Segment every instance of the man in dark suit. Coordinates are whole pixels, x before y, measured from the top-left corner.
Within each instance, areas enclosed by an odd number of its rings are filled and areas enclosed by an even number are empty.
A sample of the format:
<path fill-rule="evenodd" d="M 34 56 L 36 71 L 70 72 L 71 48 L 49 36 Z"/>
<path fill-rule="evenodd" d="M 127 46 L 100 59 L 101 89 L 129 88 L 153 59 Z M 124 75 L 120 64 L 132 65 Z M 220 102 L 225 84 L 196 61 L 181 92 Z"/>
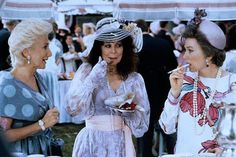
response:
<path fill-rule="evenodd" d="M 160 29 L 157 34 L 158 35 L 154 35 L 158 38 L 160 38 L 168 41 L 170 45 L 174 50 L 174 47 L 175 49 L 174 42 L 171 37 L 170 33 L 168 31 L 168 23 L 170 22 L 166 21 L 160 21 Z"/>
<path fill-rule="evenodd" d="M 143 32 L 143 46 L 142 50 L 138 54 L 139 58 L 139 62 L 138 71 L 143 77 L 146 85 L 147 93 L 149 98 L 151 111 L 150 118 L 149 128 L 142 138 L 138 139 L 138 149 L 142 149 L 141 150 L 142 157 L 153 157 L 152 150 L 152 145 L 154 129 L 154 125 L 158 120 L 164 106 L 164 103 L 167 97 L 169 89 L 170 89 L 169 76 L 167 72 L 177 67 L 177 61 L 175 56 L 173 52 L 173 48 L 167 41 L 160 38 L 151 36 L 148 32 L 148 26 L 144 20 L 136 20 L 137 26 L 141 28 Z"/>
<path fill-rule="evenodd" d="M 0 30 L 0 70 L 4 70 L 10 68 L 10 65 L 8 61 L 8 58 L 10 54 L 9 52 L 8 39 L 10 35 L 10 32 L 5 28 L 4 28 Z"/>
<path fill-rule="evenodd" d="M 10 62 L 10 56 L 8 43 L 8 39 L 10 35 L 10 33 L 15 27 L 19 22 L 18 20 L 7 20 L 9 21 L 5 21 L 5 24 L 4 22 L 6 28 L 2 28 L 0 31 L 0 70 L 5 70 L 10 68 L 11 67 Z"/>

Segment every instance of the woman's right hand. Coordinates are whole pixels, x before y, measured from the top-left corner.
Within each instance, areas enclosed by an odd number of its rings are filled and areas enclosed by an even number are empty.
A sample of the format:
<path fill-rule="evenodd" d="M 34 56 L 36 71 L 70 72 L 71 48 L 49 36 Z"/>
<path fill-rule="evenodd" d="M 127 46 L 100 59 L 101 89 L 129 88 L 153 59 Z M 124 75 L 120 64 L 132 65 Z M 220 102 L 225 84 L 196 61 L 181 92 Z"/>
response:
<path fill-rule="evenodd" d="M 93 82 L 95 81 L 93 80 L 100 80 L 104 78 L 105 78 L 107 71 L 107 62 L 100 57 L 99 56 L 99 61 L 97 63 L 93 68 L 89 75 Z"/>
<path fill-rule="evenodd" d="M 57 109 L 58 108 L 55 108 L 48 110 L 44 116 L 42 120 L 43 120 L 45 128 L 49 128 L 53 126 L 57 123 L 58 123 L 59 119 L 59 113 Z"/>
<path fill-rule="evenodd" d="M 176 98 L 180 95 L 181 89 L 183 83 L 184 73 L 184 68 L 181 68 L 181 69 L 177 71 L 172 73 L 169 78 L 170 82 L 171 88 L 170 90 L 172 95 Z M 179 65 L 178 67 L 180 67 Z"/>

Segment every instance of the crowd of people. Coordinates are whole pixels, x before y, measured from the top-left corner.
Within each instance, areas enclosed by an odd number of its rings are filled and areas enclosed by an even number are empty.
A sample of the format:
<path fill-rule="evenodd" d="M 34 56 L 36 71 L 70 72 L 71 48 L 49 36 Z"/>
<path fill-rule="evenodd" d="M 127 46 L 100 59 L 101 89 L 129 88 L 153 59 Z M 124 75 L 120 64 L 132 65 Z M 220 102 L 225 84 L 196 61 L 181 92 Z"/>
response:
<path fill-rule="evenodd" d="M 164 140 L 164 151 L 169 154 L 196 154 L 208 152 L 218 154 L 223 151 L 216 139 L 217 133 L 216 129 L 221 117 L 221 105 L 228 97 L 236 94 L 236 78 L 235 69 L 236 59 L 235 42 L 236 24 L 228 26 L 207 20 L 205 10 L 196 10 L 193 18 L 187 22 L 172 23 L 167 21 L 156 21 L 149 23 L 142 19 L 135 21 L 120 21 L 112 17 L 107 17 L 98 21 L 96 25 L 89 23 L 83 24 L 83 31 L 80 26 L 76 25 L 73 30 L 57 27 L 57 23 L 36 19 L 32 19 L 20 21 L 9 21 L 5 23 L 6 27 L 0 30 L 0 46 L 2 51 L 0 57 L 0 141 L 5 155 L 10 157 L 12 152 L 20 152 L 26 155 L 35 154 L 54 155 L 51 147 L 53 133 L 51 128 L 58 123 L 60 114 L 50 96 L 47 83 L 37 70 L 43 69 L 57 75 L 59 79 L 68 79 L 73 74 L 73 78 L 68 91 L 65 95 L 66 104 L 62 104 L 71 116 L 85 122 L 85 127 L 78 134 L 74 141 L 72 157 L 149 157 L 161 155 L 160 148 L 160 135 Z M 136 139 L 136 148 L 132 139 Z"/>

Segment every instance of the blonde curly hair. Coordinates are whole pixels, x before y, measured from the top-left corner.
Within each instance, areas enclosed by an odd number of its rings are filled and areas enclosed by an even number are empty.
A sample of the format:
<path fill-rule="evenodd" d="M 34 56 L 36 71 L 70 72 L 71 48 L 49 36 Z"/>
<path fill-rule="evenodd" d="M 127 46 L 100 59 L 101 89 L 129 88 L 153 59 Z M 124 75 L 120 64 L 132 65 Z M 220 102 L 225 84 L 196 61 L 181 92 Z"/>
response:
<path fill-rule="evenodd" d="M 18 65 L 22 65 L 25 61 L 25 59 L 22 54 L 23 50 L 32 46 L 33 44 L 40 36 L 47 35 L 53 31 L 52 26 L 49 22 L 39 19 L 28 19 L 30 20 L 25 20 L 16 25 L 16 26 L 11 33 L 11 34 L 8 41 L 10 54 L 12 67 L 16 67 Z"/>

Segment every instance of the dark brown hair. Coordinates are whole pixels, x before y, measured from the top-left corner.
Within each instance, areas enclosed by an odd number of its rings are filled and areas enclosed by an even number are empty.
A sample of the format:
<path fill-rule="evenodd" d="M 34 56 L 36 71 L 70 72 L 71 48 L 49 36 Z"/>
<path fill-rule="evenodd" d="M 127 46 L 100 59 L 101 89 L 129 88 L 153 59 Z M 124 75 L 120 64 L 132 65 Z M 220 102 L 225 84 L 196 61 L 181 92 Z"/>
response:
<path fill-rule="evenodd" d="M 148 32 L 148 25 L 143 19 L 139 19 L 135 21 L 135 22 L 140 29 L 141 27 L 142 32 Z"/>
<path fill-rule="evenodd" d="M 133 40 L 131 36 L 127 36 L 129 37 L 124 38 L 121 42 L 123 46 L 123 55 L 121 60 L 120 63 L 117 64 L 117 69 L 118 73 L 122 76 L 124 80 L 127 79 L 128 75 L 129 74 L 137 70 L 137 65 L 138 59 L 137 55 L 134 50 Z M 86 61 L 92 65 L 92 68 L 98 61 L 99 56 L 102 56 L 102 52 L 101 48 L 103 44 L 104 46 L 104 42 L 95 40 L 93 47 Z"/>
<path fill-rule="evenodd" d="M 212 57 L 212 60 L 211 58 L 212 63 L 219 67 L 222 66 L 223 63 L 225 59 L 225 54 L 224 50 L 221 50 L 216 48 L 210 44 L 206 37 L 202 32 L 198 30 L 198 25 L 190 25 L 192 24 L 188 25 L 187 26 L 185 30 L 182 35 L 182 41 L 187 38 L 192 38 L 196 39 L 198 43 L 202 49 L 205 56 L 208 57 Z"/>

